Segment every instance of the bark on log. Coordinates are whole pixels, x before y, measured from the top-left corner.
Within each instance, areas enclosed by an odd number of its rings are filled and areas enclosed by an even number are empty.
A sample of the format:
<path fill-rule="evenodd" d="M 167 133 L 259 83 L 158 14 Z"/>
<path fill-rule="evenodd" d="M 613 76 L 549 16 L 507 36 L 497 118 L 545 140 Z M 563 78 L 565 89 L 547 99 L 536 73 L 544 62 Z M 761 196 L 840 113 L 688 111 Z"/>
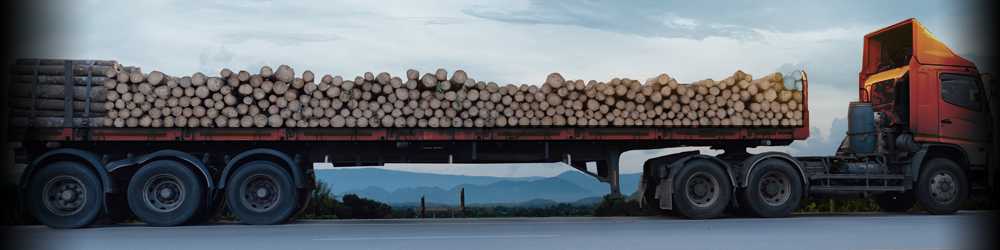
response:
<path fill-rule="evenodd" d="M 16 127 L 63 127 L 65 119 L 62 117 L 38 117 L 34 118 L 18 117 L 13 117 L 10 124 Z M 99 117 L 94 117 L 90 118 L 73 118 L 72 122 L 72 126 L 77 127 L 83 127 L 86 121 L 88 126 L 104 126 L 104 122 L 105 118 Z"/>
<path fill-rule="evenodd" d="M 13 84 L 10 88 L 10 96 L 15 97 L 30 98 L 34 92 L 36 98 L 43 98 L 60 99 L 65 96 L 65 86 L 61 85 L 39 84 L 40 85 L 24 84 Z M 105 87 L 100 85 L 96 85 L 91 87 L 89 96 L 86 92 L 88 87 L 77 86 L 73 87 L 73 98 L 76 100 L 85 100 L 89 97 L 93 102 L 103 102 L 106 100 L 107 92 Z"/>
<path fill-rule="evenodd" d="M 15 98 L 9 102 L 13 109 L 30 110 L 33 105 L 35 110 L 45 110 L 60 111 L 64 110 L 64 99 L 47 99 L 41 98 L 33 100 L 26 98 Z M 106 111 L 104 103 L 92 102 L 89 104 L 91 112 L 104 112 Z M 77 112 L 83 112 L 85 107 L 87 106 L 85 102 L 78 101 L 74 101 L 72 105 L 73 110 Z"/>
<path fill-rule="evenodd" d="M 38 66 L 20 65 L 13 65 L 10 73 L 18 75 L 33 75 L 36 70 L 38 75 L 61 76 L 65 75 L 65 65 L 42 65 Z M 73 76 L 88 76 L 88 72 L 90 76 L 105 76 L 105 71 L 114 70 L 113 66 L 102 66 L 100 65 L 94 66 L 75 64 L 71 70 Z"/>
<path fill-rule="evenodd" d="M 66 80 L 65 76 L 59 75 L 60 76 L 48 75 L 38 75 L 37 78 L 31 75 L 12 75 L 13 83 L 32 84 L 36 82 L 40 84 L 55 84 L 62 85 Z M 92 82 L 92 86 L 102 85 L 104 81 L 112 78 L 96 75 L 91 77 L 85 76 L 72 76 L 71 79 L 73 85 L 86 86 L 89 78 Z"/>

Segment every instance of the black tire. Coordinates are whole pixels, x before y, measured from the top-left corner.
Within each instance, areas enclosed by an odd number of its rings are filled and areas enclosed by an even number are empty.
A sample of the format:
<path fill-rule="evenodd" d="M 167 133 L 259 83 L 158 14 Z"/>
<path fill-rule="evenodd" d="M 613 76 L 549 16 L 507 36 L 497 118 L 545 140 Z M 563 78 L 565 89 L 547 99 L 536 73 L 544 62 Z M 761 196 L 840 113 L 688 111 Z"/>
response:
<path fill-rule="evenodd" d="M 732 191 L 732 186 L 729 177 L 719 165 L 703 160 L 693 160 L 684 165 L 673 179 L 673 210 L 685 217 L 693 219 L 702 219 L 715 218 L 721 216 L 730 202 Z"/>
<path fill-rule="evenodd" d="M 266 161 L 253 161 L 239 167 L 230 177 L 225 190 L 228 207 L 242 223 L 256 225 L 267 225 L 283 223 L 289 220 L 295 211 L 297 200 L 295 187 L 289 173 L 274 163 Z"/>
<path fill-rule="evenodd" d="M 747 180 L 747 187 L 741 190 L 739 195 L 740 203 L 750 215 L 767 218 L 778 217 L 786 217 L 799 207 L 803 192 L 803 184 L 799 174 L 789 162 L 773 159 L 761 161 L 751 172 Z"/>
<path fill-rule="evenodd" d="M 204 180 L 182 163 L 169 160 L 158 160 L 142 166 L 131 179 L 128 186 L 127 198 L 130 209 L 140 220 L 151 226 L 174 226 L 186 224 L 203 208 L 205 200 L 205 189 L 203 184 Z"/>
<path fill-rule="evenodd" d="M 53 228 L 78 228 L 88 226 L 96 220 L 101 211 L 104 201 L 104 194 L 99 177 L 88 166 L 75 162 L 61 161 L 49 164 L 41 168 L 32 176 L 29 188 L 28 202 L 30 211 L 41 223 Z"/>
<path fill-rule="evenodd" d="M 966 176 L 964 172 L 954 161 L 944 158 L 935 158 L 925 163 L 920 173 L 916 187 L 916 194 L 918 203 L 931 214 L 952 214 L 956 212 L 967 197 L 968 193 L 968 185 Z"/>
<path fill-rule="evenodd" d="M 885 212 L 898 213 L 906 212 L 914 206 L 915 202 L 915 197 L 912 191 L 905 192 L 889 192 L 881 194 L 875 197 L 881 211 Z"/>

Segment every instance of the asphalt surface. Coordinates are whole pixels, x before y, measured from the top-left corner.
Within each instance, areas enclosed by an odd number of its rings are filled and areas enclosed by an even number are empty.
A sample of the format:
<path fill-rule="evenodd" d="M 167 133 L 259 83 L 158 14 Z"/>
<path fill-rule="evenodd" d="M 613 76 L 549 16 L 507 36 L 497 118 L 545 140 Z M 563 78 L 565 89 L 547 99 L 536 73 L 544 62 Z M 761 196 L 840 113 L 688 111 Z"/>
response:
<path fill-rule="evenodd" d="M 995 221 L 996 213 L 961 213 L 956 215 L 938 216 L 914 214 L 799 215 L 788 218 L 733 218 L 709 220 L 689 220 L 665 217 L 570 218 L 453 219 L 347 220 L 300 221 L 293 224 L 269 226 L 254 226 L 227 224 L 158 228 L 139 225 L 121 225 L 69 230 L 55 230 L 40 226 L 26 226 L 7 228 L 16 242 L 14 249 L 319 249 L 641 249 L 965 249 L 987 249 L 985 242 L 996 235 L 984 230 L 986 221 Z"/>

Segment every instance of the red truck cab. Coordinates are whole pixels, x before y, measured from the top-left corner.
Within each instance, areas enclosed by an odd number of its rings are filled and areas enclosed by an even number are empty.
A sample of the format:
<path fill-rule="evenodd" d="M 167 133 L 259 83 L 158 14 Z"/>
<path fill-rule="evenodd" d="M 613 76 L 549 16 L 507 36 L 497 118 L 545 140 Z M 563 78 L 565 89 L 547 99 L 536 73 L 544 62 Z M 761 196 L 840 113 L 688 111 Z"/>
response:
<path fill-rule="evenodd" d="M 934 199 L 934 193 L 948 193 L 955 189 L 963 190 L 957 197 L 963 197 L 965 192 L 983 191 L 996 184 L 996 154 L 991 154 L 994 150 L 995 117 L 986 90 L 992 89 L 974 63 L 958 55 L 931 33 L 917 20 L 909 19 L 865 35 L 861 73 L 859 75 L 859 101 L 871 104 L 877 116 L 876 126 L 878 130 L 879 152 L 885 157 L 891 172 L 905 173 L 907 190 L 916 185 L 913 192 L 899 194 L 897 198 L 915 195 L 919 199 Z M 944 174 L 937 170 L 949 168 L 940 165 L 954 165 L 962 173 Z M 939 211 L 954 211 L 958 206 L 952 202 L 949 209 L 936 209 Z M 944 188 L 934 183 L 948 183 Z M 934 202 L 922 201 L 925 206 Z M 927 209 L 933 213 L 935 209 Z"/>
<path fill-rule="evenodd" d="M 985 97 L 984 85 L 975 64 L 956 54 L 943 43 L 937 39 L 916 19 L 908 19 L 865 36 L 863 61 L 859 84 L 860 101 L 872 103 L 877 112 L 884 114 L 883 126 L 896 128 L 911 133 L 914 142 L 953 145 L 960 148 L 969 165 L 986 165 L 988 150 L 991 146 L 991 129 L 988 106 Z"/>

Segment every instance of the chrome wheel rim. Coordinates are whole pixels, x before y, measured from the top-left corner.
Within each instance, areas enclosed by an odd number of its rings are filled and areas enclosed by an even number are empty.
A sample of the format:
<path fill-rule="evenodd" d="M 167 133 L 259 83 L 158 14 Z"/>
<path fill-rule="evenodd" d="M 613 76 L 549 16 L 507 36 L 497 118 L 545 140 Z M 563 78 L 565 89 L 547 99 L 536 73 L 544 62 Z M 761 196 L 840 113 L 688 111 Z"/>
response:
<path fill-rule="evenodd" d="M 58 216 L 70 216 L 79 213 L 87 203 L 87 194 L 83 182 L 79 179 L 75 177 L 67 175 L 59 175 L 49 180 L 45 185 L 42 192 L 43 204 L 48 211 Z"/>
<path fill-rule="evenodd" d="M 949 172 L 941 171 L 934 174 L 930 179 L 929 188 L 931 199 L 940 204 L 945 204 L 953 202 L 957 198 L 958 188 L 955 180 L 956 178 Z"/>
<path fill-rule="evenodd" d="M 240 185 L 241 203 L 244 207 L 258 213 L 270 211 L 276 207 L 280 199 L 280 189 L 275 178 L 269 175 L 259 174 L 255 174 L 244 180 L 242 185 Z"/>
<path fill-rule="evenodd" d="M 758 190 L 759 198 L 766 204 L 770 206 L 780 206 L 785 204 L 789 199 L 791 195 L 791 182 L 788 176 L 776 171 L 770 171 L 761 178 L 758 185 Z"/>
<path fill-rule="evenodd" d="M 185 189 L 178 177 L 172 174 L 157 174 L 145 182 L 143 190 L 143 200 L 147 207 L 157 212 L 164 213 L 173 211 L 180 207 L 184 202 L 186 195 Z"/>
<path fill-rule="evenodd" d="M 688 178 L 685 185 L 687 190 L 686 195 L 687 198 L 694 206 L 703 208 L 712 206 L 718 199 L 720 194 L 720 189 L 718 180 L 714 176 L 701 172 L 697 172 Z"/>

